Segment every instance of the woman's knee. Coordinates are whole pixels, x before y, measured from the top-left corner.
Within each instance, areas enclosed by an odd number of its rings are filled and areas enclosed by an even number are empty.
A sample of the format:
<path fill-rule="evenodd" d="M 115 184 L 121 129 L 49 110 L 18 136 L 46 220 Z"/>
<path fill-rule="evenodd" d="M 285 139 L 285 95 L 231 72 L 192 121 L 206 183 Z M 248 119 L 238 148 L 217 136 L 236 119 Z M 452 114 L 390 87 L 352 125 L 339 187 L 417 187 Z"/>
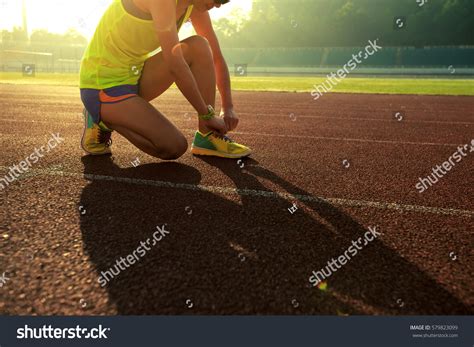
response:
<path fill-rule="evenodd" d="M 185 137 L 184 136 L 180 136 L 174 143 L 162 148 L 157 149 L 157 157 L 164 160 L 174 160 L 179 159 L 182 155 L 186 153 L 188 149 L 188 143 Z"/>
<path fill-rule="evenodd" d="M 212 51 L 209 43 L 207 39 L 202 36 L 198 35 L 194 35 L 184 40 L 183 43 L 185 43 L 192 52 L 192 57 L 201 56 L 199 57 L 205 56 L 212 57 Z"/>

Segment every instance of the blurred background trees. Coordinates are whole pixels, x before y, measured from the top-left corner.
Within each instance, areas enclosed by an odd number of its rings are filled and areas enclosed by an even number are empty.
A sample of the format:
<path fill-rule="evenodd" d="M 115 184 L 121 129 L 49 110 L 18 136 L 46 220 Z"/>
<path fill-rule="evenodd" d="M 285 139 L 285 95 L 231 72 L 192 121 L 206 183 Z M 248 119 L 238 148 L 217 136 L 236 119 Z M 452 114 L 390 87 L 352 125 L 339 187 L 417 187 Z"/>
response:
<path fill-rule="evenodd" d="M 249 14 L 236 11 L 229 17 L 216 20 L 214 24 L 223 47 L 267 48 L 274 47 L 344 47 L 365 46 L 368 40 L 379 38 L 382 46 L 446 46 L 474 45 L 474 0 L 254 0 L 252 9 Z M 56 34 L 43 30 L 33 31 L 30 36 L 31 43 L 41 43 L 83 45 L 87 44 L 87 39 L 74 28 L 63 34 Z M 0 37 L 2 42 L 23 42 L 28 40 L 22 28 L 16 27 L 11 31 L 3 30 Z M 403 30 L 394 30 L 394 21 L 396 17 L 406 17 L 406 22 Z"/>
<path fill-rule="evenodd" d="M 377 0 L 255 0 L 250 15 L 243 21 L 241 16 L 219 19 L 215 24 L 223 47 L 316 47 L 365 46 L 368 39 L 380 38 L 384 46 L 417 46 L 474 45 L 474 0 L 423 0 Z M 394 30 L 394 18 L 403 16 L 407 19 L 403 30 Z"/>

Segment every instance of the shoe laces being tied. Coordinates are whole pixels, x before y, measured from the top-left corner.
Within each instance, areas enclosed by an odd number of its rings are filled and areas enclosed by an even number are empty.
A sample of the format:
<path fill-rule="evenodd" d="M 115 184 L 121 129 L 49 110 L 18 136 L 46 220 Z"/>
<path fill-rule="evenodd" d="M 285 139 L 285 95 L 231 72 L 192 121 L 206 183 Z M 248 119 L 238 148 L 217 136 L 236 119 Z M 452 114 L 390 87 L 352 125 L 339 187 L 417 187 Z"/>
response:
<path fill-rule="evenodd" d="M 112 132 L 101 130 L 103 129 L 99 129 L 98 134 L 98 142 L 100 143 L 104 143 L 106 147 L 110 147 L 112 145 L 112 141 L 111 136 Z"/>
<path fill-rule="evenodd" d="M 234 141 L 232 139 L 225 135 L 217 134 L 219 133 L 214 133 L 214 136 L 223 140 L 226 142 L 230 143 L 234 143 Z"/>

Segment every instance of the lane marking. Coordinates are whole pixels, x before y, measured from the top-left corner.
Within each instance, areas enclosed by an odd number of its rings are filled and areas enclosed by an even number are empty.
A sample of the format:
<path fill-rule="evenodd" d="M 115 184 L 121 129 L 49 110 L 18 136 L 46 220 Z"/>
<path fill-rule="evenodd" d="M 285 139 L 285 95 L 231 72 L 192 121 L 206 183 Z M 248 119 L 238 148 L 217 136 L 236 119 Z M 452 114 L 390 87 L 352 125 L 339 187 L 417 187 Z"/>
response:
<path fill-rule="evenodd" d="M 240 189 L 227 187 L 198 185 L 182 183 L 175 183 L 167 181 L 160 181 L 132 178 L 90 174 L 83 174 L 58 170 L 44 169 L 33 169 L 24 176 L 24 178 L 44 175 L 83 178 L 90 181 L 109 181 L 165 188 L 181 189 L 193 191 L 201 191 L 226 195 L 233 195 L 272 198 L 273 199 L 281 198 L 293 201 L 298 200 L 303 202 L 326 203 L 346 207 L 366 207 L 384 210 L 393 210 L 401 212 L 429 213 L 431 214 L 470 217 L 474 217 L 474 211 L 457 209 L 395 203 L 396 202 L 382 202 L 350 199 L 338 198 L 331 198 L 306 195 L 293 194 L 281 192 L 266 191 L 249 189 Z M 8 167 L 0 166 L 0 169 L 8 169 Z"/>
<path fill-rule="evenodd" d="M 388 118 L 358 118 L 348 117 L 328 116 L 308 115 L 300 114 L 295 110 L 293 109 L 288 111 L 288 114 L 271 114 L 240 112 L 238 112 L 239 115 L 248 116 L 264 117 L 269 118 L 273 117 L 288 118 L 290 113 L 294 113 L 297 114 L 297 118 L 321 119 L 334 120 L 332 119 L 347 121 L 361 121 L 390 122 L 394 123 L 393 115 L 387 113 Z M 464 121 L 450 121 L 428 120 L 410 120 L 404 119 L 403 122 L 409 123 L 432 124 L 455 125 L 474 125 L 474 122 Z M 167 113 L 182 113 L 182 109 L 167 109 Z M 178 117 L 173 117 L 173 119 L 181 119 Z M 191 110 L 187 112 L 193 112 Z"/>
<path fill-rule="evenodd" d="M 329 120 L 357 121 L 370 122 L 370 121 L 377 122 L 394 122 L 392 118 L 356 118 L 348 117 L 328 116 L 306 115 L 300 115 L 299 113 L 298 118 L 318 119 Z M 464 121 L 450 121 L 428 120 L 414 120 L 404 119 L 404 123 L 423 124 L 430 124 L 453 125 L 474 125 L 474 122 Z M 260 113 L 239 112 L 240 115 L 248 116 L 263 117 L 269 118 L 272 117 L 288 118 L 288 114 L 272 114 L 272 115 Z M 52 121 L 42 121 L 22 119 L 10 119 L 0 118 L 0 121 L 11 122 L 46 122 L 50 123 Z M 182 109 L 167 108 L 167 113 L 173 113 L 182 114 Z M 167 118 L 180 121 L 181 117 L 172 115 Z M 66 115 L 70 113 L 65 111 L 63 113 Z M 76 122 L 74 122 L 66 122 L 72 124 Z M 193 112 L 190 109 L 189 112 Z"/>
<path fill-rule="evenodd" d="M 357 142 L 379 143 L 388 144 L 401 144 L 414 145 L 437 146 L 442 146 L 453 147 L 460 146 L 463 144 L 442 143 L 420 142 L 403 141 L 383 140 L 363 139 L 351 138 L 329 137 L 320 136 L 298 135 L 277 134 L 259 133 L 253 133 L 239 132 L 237 131 L 232 134 L 246 135 L 275 137 L 292 138 L 301 139 L 301 138 L 317 140 L 327 140 L 338 141 Z"/>
<path fill-rule="evenodd" d="M 332 119 L 347 121 L 361 121 L 390 122 L 394 123 L 393 119 L 362 118 L 354 118 L 327 116 L 298 115 L 298 118 L 320 119 L 327 120 L 334 120 Z M 460 121 L 446 121 L 424 120 L 408 120 L 404 119 L 403 122 L 406 123 L 434 124 L 451 125 L 474 125 L 474 122 Z M 10 119 L 0 118 L 0 121 L 5 122 L 15 122 L 38 123 L 51 123 L 51 120 L 40 120 L 34 119 L 30 120 L 26 119 Z M 242 112 L 238 114 L 249 116 L 266 117 L 268 118 L 273 117 L 288 118 L 288 115 L 281 115 L 253 114 Z M 169 116 L 168 118 L 172 120 L 181 120 L 181 117 Z M 61 123 L 72 124 L 78 124 L 78 122 L 67 122 L 61 121 Z"/>
<path fill-rule="evenodd" d="M 378 122 L 394 122 L 392 117 L 388 118 L 361 118 L 345 117 L 333 116 L 309 115 L 299 114 L 298 118 L 318 119 L 327 120 L 333 120 L 354 121 L 365 122 L 369 121 Z M 450 121 L 428 120 L 416 120 L 404 119 L 404 123 L 423 124 L 430 124 L 453 125 L 474 125 L 474 122 L 464 121 Z M 268 118 L 273 117 L 288 118 L 288 114 L 276 114 L 268 115 L 270 114 L 257 113 L 241 112 L 238 114 L 246 116 L 264 117 Z M 0 118 L 0 121 L 13 122 L 35 122 L 35 120 L 23 120 L 17 119 L 13 120 L 11 119 Z M 167 113 L 182 113 L 182 109 L 167 108 Z M 175 120 L 181 120 L 181 117 L 175 117 L 171 116 L 167 118 Z M 36 121 L 39 122 L 51 122 L 49 121 Z M 68 112 L 64 112 L 64 114 L 68 114 Z M 188 111 L 192 113 L 192 110 Z"/>
<path fill-rule="evenodd" d="M 321 140 L 336 141 L 348 142 L 371 143 L 376 143 L 385 144 L 425 146 L 434 146 L 451 147 L 455 147 L 463 145 L 463 143 L 453 144 L 455 143 L 440 143 L 422 142 L 402 141 L 386 140 L 364 139 L 350 138 L 332 137 L 301 135 L 276 134 L 262 133 L 257 133 L 241 132 L 237 131 L 232 133 L 234 134 L 248 136 L 276 137 L 286 138 L 303 139 Z M 185 128 L 180 131 L 195 134 L 196 129 Z M 7 136 L 14 137 L 18 136 L 15 134 L 5 134 L 0 132 L 0 136 L 3 137 Z M 77 122 L 60 122 L 63 124 L 80 124 Z M 35 123 L 51 123 L 46 121 L 35 121 Z M 14 122 L 17 120 L 8 120 Z"/>
<path fill-rule="evenodd" d="M 393 119 L 388 119 L 382 118 L 384 119 L 372 118 L 352 118 L 332 116 L 324 116 L 302 115 L 298 114 L 298 118 L 321 119 L 326 119 L 330 120 L 334 119 L 348 121 L 369 121 L 390 122 L 394 123 Z M 447 121 L 425 120 L 408 120 L 404 119 L 403 121 L 407 123 L 437 124 L 450 125 L 474 125 L 474 122 L 462 121 Z M 276 116 L 284 118 L 288 118 L 288 115 L 279 115 L 255 114 L 240 112 L 239 115 L 247 115 L 252 116 L 250 115 L 261 117 L 272 117 Z"/>

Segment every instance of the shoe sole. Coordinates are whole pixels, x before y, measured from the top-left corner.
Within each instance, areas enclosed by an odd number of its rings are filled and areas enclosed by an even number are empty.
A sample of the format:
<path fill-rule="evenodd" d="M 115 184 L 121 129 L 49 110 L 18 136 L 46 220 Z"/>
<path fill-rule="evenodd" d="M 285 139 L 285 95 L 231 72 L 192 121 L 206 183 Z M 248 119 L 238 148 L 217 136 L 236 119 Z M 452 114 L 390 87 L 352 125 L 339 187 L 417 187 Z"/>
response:
<path fill-rule="evenodd" d="M 111 151 L 109 150 L 105 152 L 97 153 L 93 153 L 89 151 L 85 148 L 84 142 L 85 138 L 85 134 L 87 129 L 87 116 L 84 109 L 83 113 L 84 123 L 84 128 L 81 140 L 81 147 L 88 155 L 97 156 L 111 154 Z"/>
<path fill-rule="evenodd" d="M 191 153 L 194 155 L 203 156 L 215 156 L 223 158 L 235 159 L 247 157 L 251 155 L 252 151 L 250 150 L 247 152 L 243 154 L 234 154 L 236 155 L 224 153 L 212 150 L 196 147 L 193 146 L 191 149 Z"/>

